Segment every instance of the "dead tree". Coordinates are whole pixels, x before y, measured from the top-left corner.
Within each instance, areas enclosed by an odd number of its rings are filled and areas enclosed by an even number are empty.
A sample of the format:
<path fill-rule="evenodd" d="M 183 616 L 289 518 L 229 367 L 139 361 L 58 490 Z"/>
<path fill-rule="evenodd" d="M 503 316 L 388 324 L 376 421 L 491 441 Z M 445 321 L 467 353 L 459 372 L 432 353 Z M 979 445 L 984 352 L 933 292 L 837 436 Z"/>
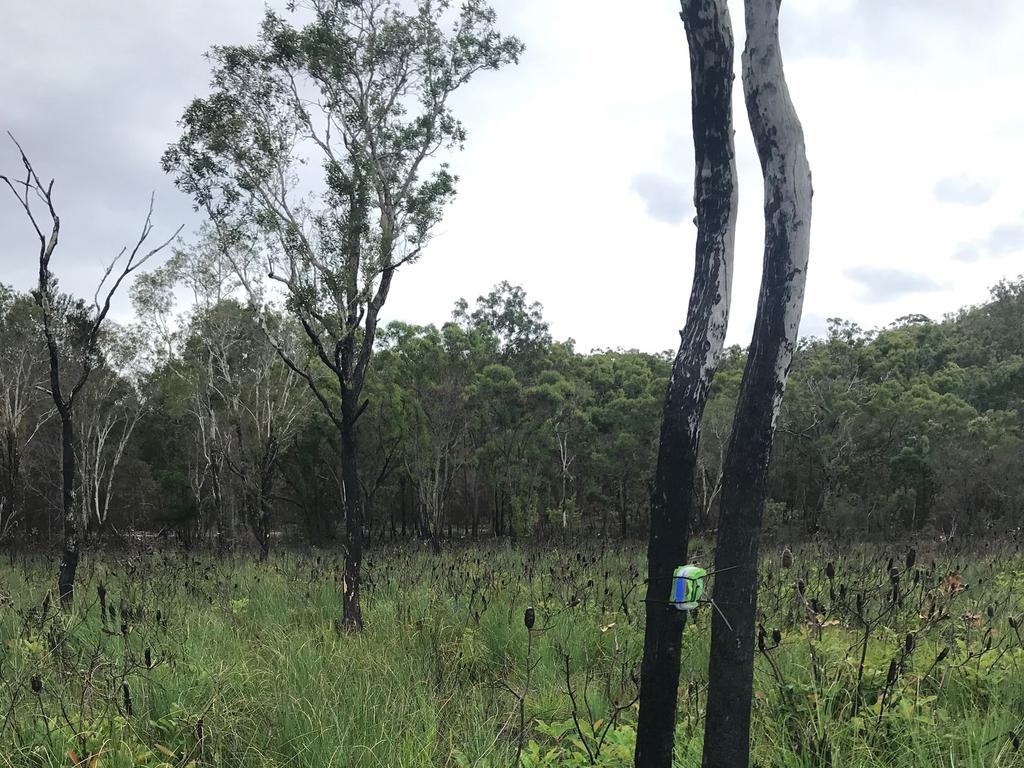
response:
<path fill-rule="evenodd" d="M 24 179 L 0 178 L 9 188 L 26 215 L 38 239 L 38 282 L 34 295 L 39 311 L 49 362 L 49 386 L 47 393 L 51 396 L 61 425 L 63 548 L 58 575 L 58 588 L 61 601 L 68 605 L 73 601 L 75 572 L 80 558 L 81 538 L 76 487 L 76 469 L 74 407 L 93 370 L 101 364 L 100 333 L 115 294 L 125 280 L 177 237 L 181 227 L 167 240 L 147 252 L 143 247 L 152 231 L 153 197 L 138 240 L 131 249 L 124 248 L 107 267 L 94 295 L 93 300 L 69 344 L 61 337 L 69 335 L 58 326 L 64 319 L 57 315 L 58 302 L 57 281 L 50 269 L 50 262 L 59 240 L 60 222 L 53 200 L 54 179 L 44 185 L 18 142 L 10 136 L 19 152 L 24 171 Z M 34 203 L 44 206 L 46 220 L 38 217 Z"/>
<path fill-rule="evenodd" d="M 745 0 L 746 44 L 743 56 L 743 86 L 749 120 L 763 172 L 765 235 L 763 270 L 758 310 L 724 471 L 715 567 L 714 599 L 723 613 L 713 612 L 708 698 L 703 760 L 704 768 L 736 768 L 749 765 L 749 739 L 753 673 L 758 551 L 773 437 L 797 338 L 805 288 L 810 239 L 812 187 L 802 128 L 790 97 L 784 74 L 778 35 L 779 0 Z"/>
<path fill-rule="evenodd" d="M 682 633 L 687 615 L 668 603 L 673 568 L 686 562 L 701 423 L 711 383 L 723 350 L 727 327 L 738 200 L 732 123 L 733 39 L 726 0 L 681 0 L 681 15 L 689 44 L 695 165 L 694 198 L 697 215 L 695 266 L 685 327 L 673 366 L 664 407 L 656 472 L 651 500 L 644 653 L 641 671 L 640 710 L 635 757 L 636 766 L 667 768 L 671 766 Z"/>

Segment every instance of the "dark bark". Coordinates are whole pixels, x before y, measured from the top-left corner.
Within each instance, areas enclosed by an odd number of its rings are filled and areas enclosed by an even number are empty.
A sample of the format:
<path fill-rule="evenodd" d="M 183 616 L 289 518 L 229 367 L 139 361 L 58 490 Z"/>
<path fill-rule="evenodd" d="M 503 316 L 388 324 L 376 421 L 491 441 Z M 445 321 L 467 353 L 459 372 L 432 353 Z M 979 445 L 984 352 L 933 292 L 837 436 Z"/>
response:
<path fill-rule="evenodd" d="M 304 525 L 309 542 L 313 547 L 328 546 L 335 540 L 334 515 L 333 511 L 329 512 L 329 504 L 321 492 L 317 491 L 310 494 L 300 495 L 298 503 L 301 511 Z"/>
<path fill-rule="evenodd" d="M 627 512 L 627 503 L 625 487 L 627 481 L 624 477 L 620 482 L 619 493 L 619 512 L 620 538 L 624 540 L 627 538 L 628 527 Z"/>
<path fill-rule="evenodd" d="M 5 429 L 3 454 L 0 458 L 0 468 L 3 472 L 0 481 L 0 543 L 7 537 L 13 538 L 15 528 L 19 523 L 23 501 L 23 482 L 21 470 L 21 455 L 17 431 L 13 428 Z"/>
<path fill-rule="evenodd" d="M 74 429 L 70 409 L 59 409 L 62 427 L 61 435 L 62 453 L 62 503 L 63 525 L 63 548 L 58 575 L 58 593 L 62 602 L 66 604 L 73 602 L 75 576 L 80 557 L 80 538 L 75 489 L 76 462 L 74 448 Z"/>
<path fill-rule="evenodd" d="M 257 535 L 260 547 L 260 560 L 265 563 L 269 558 L 272 512 L 271 505 L 272 481 L 262 483 L 256 503 Z"/>
<path fill-rule="evenodd" d="M 361 488 L 358 480 L 357 463 L 357 434 L 355 398 L 350 393 L 343 393 L 341 412 L 341 447 L 342 479 L 345 498 L 346 546 L 343 597 L 342 626 L 351 629 L 361 629 L 363 625 L 360 600 L 360 587 L 362 547 Z"/>
<path fill-rule="evenodd" d="M 408 497 L 406 480 L 403 475 L 401 482 L 400 490 L 401 498 L 401 534 L 404 540 L 408 535 L 407 522 L 408 513 L 407 504 Z"/>
<path fill-rule="evenodd" d="M 59 220 L 54 215 L 54 226 L 50 244 L 40 258 L 39 277 L 36 300 L 41 311 L 45 341 L 47 345 L 51 396 L 61 422 L 62 508 L 63 549 L 58 571 L 58 594 L 63 604 L 70 605 L 74 597 L 74 581 L 80 557 L 80 534 L 75 493 L 76 457 L 74 447 L 75 440 L 72 409 L 75 392 L 85 383 L 90 369 L 86 367 L 78 384 L 67 398 L 63 395 L 60 368 L 60 356 L 57 341 L 52 329 L 53 317 L 52 313 L 54 281 L 48 267 L 59 229 Z"/>
<path fill-rule="evenodd" d="M 77 378 L 72 380 L 66 389 L 62 388 L 61 354 L 54 331 L 54 313 L 56 282 L 49 266 L 60 237 L 60 219 L 55 209 L 52 194 L 54 180 L 44 185 L 17 141 L 11 136 L 18 149 L 25 172 L 24 181 L 15 184 L 6 176 L 0 175 L 0 180 L 11 190 L 32 226 L 38 239 L 38 278 L 34 298 L 40 311 L 49 364 L 50 393 L 61 422 L 63 549 L 58 575 L 58 591 L 64 605 L 72 602 L 74 594 L 74 579 L 80 555 L 80 529 L 75 496 L 75 479 L 76 467 L 74 447 L 73 409 L 78 395 L 87 382 L 98 359 L 100 333 L 114 296 L 126 279 L 177 237 L 181 227 L 166 241 L 147 253 L 141 251 L 152 229 L 153 197 L 140 235 L 133 248 L 124 250 L 107 268 L 94 297 L 94 311 L 84 331 L 82 342 L 76 340 Z M 33 210 L 33 201 L 42 201 L 51 222 L 49 234 L 44 232 Z M 100 304 L 100 293 L 105 285 L 109 285 Z M 113 270 L 120 261 L 120 271 Z"/>
<path fill-rule="evenodd" d="M 480 496 L 477 478 L 474 476 L 472 492 L 472 530 L 471 534 L 474 541 L 478 540 L 478 535 L 480 508 Z"/>
<path fill-rule="evenodd" d="M 801 127 L 786 86 L 778 40 L 778 0 L 746 0 L 745 9 L 747 39 L 743 59 L 744 91 L 749 120 L 765 178 L 765 243 L 763 273 L 757 316 L 724 469 L 715 570 L 714 597 L 721 611 L 712 613 L 712 633 L 703 768 L 736 768 L 748 765 L 757 593 L 757 563 L 769 464 L 776 422 L 797 338 L 808 260 L 811 211 L 811 183 Z"/>
<path fill-rule="evenodd" d="M 266 526 L 261 525 L 257 532 L 257 537 L 259 548 L 259 562 L 264 563 L 268 561 L 269 557 L 269 531 Z"/>
<path fill-rule="evenodd" d="M 651 497 L 644 651 L 641 669 L 640 708 L 635 757 L 637 767 L 670 768 L 672 759 L 682 634 L 687 614 L 672 607 L 668 601 L 672 570 L 686 561 L 701 421 L 712 379 L 723 349 L 728 316 L 737 195 L 731 107 L 733 75 L 733 41 L 726 0 L 683 0 L 681 14 L 689 46 L 693 129 L 696 167 L 694 195 L 698 226 L 693 280 L 685 325 L 666 394 L 655 477 Z"/>
<path fill-rule="evenodd" d="M 216 532 L 216 549 L 218 556 L 223 556 L 229 550 L 231 545 L 229 531 L 228 533 L 224 505 L 223 490 L 221 484 L 221 474 L 223 466 L 223 456 L 218 448 L 213 455 L 209 470 L 213 495 L 214 513 Z"/>
<path fill-rule="evenodd" d="M 242 427 L 241 421 L 235 421 L 235 429 L 241 460 L 238 462 L 228 461 L 243 487 L 243 501 L 246 521 L 259 547 L 259 558 L 262 563 L 268 560 L 272 519 L 272 503 L 280 453 L 277 439 L 273 431 L 258 443 L 257 453 L 249 459 L 245 459 L 246 434 Z"/>

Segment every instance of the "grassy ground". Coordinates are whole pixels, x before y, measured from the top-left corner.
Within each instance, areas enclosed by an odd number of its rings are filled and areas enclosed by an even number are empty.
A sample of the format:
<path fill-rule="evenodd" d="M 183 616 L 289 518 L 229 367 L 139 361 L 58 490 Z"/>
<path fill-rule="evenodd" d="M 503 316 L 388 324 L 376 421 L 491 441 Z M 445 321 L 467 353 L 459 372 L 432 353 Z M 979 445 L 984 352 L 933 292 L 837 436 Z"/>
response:
<path fill-rule="evenodd" d="M 434 555 L 409 548 L 373 552 L 367 567 L 364 633 L 339 635 L 333 628 L 339 605 L 339 561 L 332 555 L 277 554 L 266 564 L 176 553 L 91 557 L 84 561 L 75 610 L 61 613 L 47 596 L 55 570 L 50 558 L 30 558 L 0 566 L 0 766 L 156 766 L 496 766 L 527 765 L 630 765 L 636 718 L 634 674 L 640 655 L 643 615 L 642 552 L 587 549 L 535 552 L 480 547 Z M 763 648 L 756 670 L 754 749 L 759 766 L 1024 766 L 1016 734 L 1024 735 L 1024 645 L 1015 625 L 1024 605 L 1024 557 L 1001 550 L 955 556 L 922 554 L 908 567 L 905 548 L 837 553 L 810 547 L 797 550 L 792 568 L 781 569 L 777 551 L 762 563 Z M 686 630 L 677 733 L 678 765 L 700 764 L 710 609 L 702 608 Z M 532 604 L 537 622 L 528 634 L 522 614 Z M 519 699 L 525 692 L 524 729 L 521 733 Z M 108 611 L 101 617 L 100 585 Z"/>

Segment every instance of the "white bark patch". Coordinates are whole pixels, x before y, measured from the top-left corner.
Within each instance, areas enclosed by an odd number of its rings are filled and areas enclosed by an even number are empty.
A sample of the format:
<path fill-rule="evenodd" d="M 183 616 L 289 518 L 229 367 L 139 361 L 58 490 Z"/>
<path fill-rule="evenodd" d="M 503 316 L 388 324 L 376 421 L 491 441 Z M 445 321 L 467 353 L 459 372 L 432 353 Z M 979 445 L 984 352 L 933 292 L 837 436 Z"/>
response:
<path fill-rule="evenodd" d="M 764 170 L 766 225 L 766 252 L 778 242 L 788 245 L 784 266 L 789 279 L 785 288 L 786 299 L 783 307 L 782 334 L 777 350 L 773 374 L 775 383 L 771 423 L 773 432 L 780 411 L 787 378 L 798 336 L 804 295 L 809 254 L 812 187 L 802 128 L 786 84 L 778 36 L 778 0 L 747 0 L 745 5 L 747 41 L 743 56 L 743 81 L 752 130 Z"/>

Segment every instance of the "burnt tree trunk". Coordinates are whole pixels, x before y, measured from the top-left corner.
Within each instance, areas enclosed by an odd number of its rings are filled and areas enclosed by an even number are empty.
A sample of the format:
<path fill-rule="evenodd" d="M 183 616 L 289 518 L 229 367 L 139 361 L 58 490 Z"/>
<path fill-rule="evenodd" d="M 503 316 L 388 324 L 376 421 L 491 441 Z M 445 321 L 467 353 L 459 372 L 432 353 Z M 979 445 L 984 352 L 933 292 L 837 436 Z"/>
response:
<path fill-rule="evenodd" d="M 49 265 L 60 238 L 60 219 L 55 208 L 52 194 L 54 181 L 43 184 L 18 142 L 11 137 L 18 149 L 25 173 L 24 181 L 15 182 L 1 174 L 0 179 L 12 192 L 32 225 L 39 242 L 37 287 L 34 293 L 35 304 L 39 307 L 49 364 L 50 394 L 61 422 L 63 550 L 58 572 L 58 593 L 65 606 L 73 601 L 75 575 L 80 558 L 81 532 L 76 502 L 75 483 L 76 464 L 73 414 L 76 398 L 87 382 L 99 356 L 100 331 L 111 306 L 112 299 L 124 281 L 157 253 L 169 245 L 181 231 L 180 227 L 167 241 L 148 252 L 141 251 L 152 230 L 153 197 L 140 235 L 134 247 L 124 249 L 107 268 L 94 297 L 94 313 L 84 329 L 84 341 L 73 343 L 70 355 L 80 367 L 76 378 L 63 387 L 61 372 L 61 352 L 54 330 L 54 308 L 57 284 Z M 49 234 L 44 231 L 32 209 L 33 201 L 40 201 L 46 208 L 51 224 Z M 108 286 L 101 303 L 100 294 Z M 113 268 L 120 262 L 119 271 Z"/>
<path fill-rule="evenodd" d="M 0 466 L 2 473 L 0 480 L 0 543 L 4 543 L 5 539 L 10 539 L 12 558 L 14 551 L 13 540 L 16 527 L 20 522 L 23 503 L 23 482 L 21 468 L 21 454 L 17 432 L 13 427 L 5 430 L 3 454 L 0 458 Z"/>
<path fill-rule="evenodd" d="M 61 423 L 62 531 L 62 553 L 58 571 L 58 593 L 62 603 L 69 606 L 73 601 L 75 577 L 80 558 L 81 536 L 77 506 L 75 481 L 76 471 L 75 438 L 73 419 L 73 401 L 78 388 L 83 385 L 88 374 L 88 367 L 69 396 L 65 396 L 62 387 L 60 353 L 52 325 L 55 282 L 49 269 L 49 262 L 59 237 L 59 219 L 52 211 L 53 227 L 51 235 L 40 254 L 36 302 L 41 312 L 44 337 L 47 347 L 49 368 L 50 394 Z"/>
<path fill-rule="evenodd" d="M 361 629 L 363 625 L 360 600 L 360 584 L 362 553 L 361 490 L 358 478 L 357 465 L 358 447 L 356 422 L 358 415 L 355 395 L 350 391 L 343 391 L 341 410 L 341 447 L 342 481 L 344 489 L 346 546 L 342 614 L 342 626 L 352 629 Z"/>
<path fill-rule="evenodd" d="M 75 481 L 76 471 L 75 436 L 73 418 L 73 402 L 77 389 L 84 383 L 88 373 L 88 367 L 69 397 L 65 397 L 62 388 L 59 347 L 52 327 L 53 319 L 52 310 L 54 298 L 53 294 L 55 283 L 49 270 L 49 261 L 58 240 L 59 220 L 54 213 L 52 234 L 40 258 L 36 302 L 41 311 L 43 331 L 48 353 L 50 388 L 50 393 L 61 423 L 62 531 L 62 553 L 58 571 L 58 593 L 62 603 L 69 606 L 73 601 L 75 577 L 80 558 L 81 536 L 77 506 Z"/>
<path fill-rule="evenodd" d="M 80 557 L 80 532 L 75 490 L 76 459 L 74 449 L 74 430 L 71 409 L 64 407 L 57 407 L 61 420 L 62 474 L 63 549 L 58 574 L 58 590 L 61 601 L 68 605 L 73 601 L 75 576 Z M 55 360 L 51 383 L 58 375 Z"/>
<path fill-rule="evenodd" d="M 401 483 L 401 532 L 403 539 L 407 538 L 407 497 L 408 497 L 405 477 L 403 476 Z"/>
<path fill-rule="evenodd" d="M 474 474 L 471 490 L 472 508 L 471 533 L 473 541 L 478 540 L 478 532 L 480 505 L 480 501 L 478 484 L 478 480 L 476 474 Z"/>
<path fill-rule="evenodd" d="M 731 108 L 733 75 L 733 38 L 726 0 L 682 0 L 681 11 L 689 47 L 695 164 L 694 199 L 698 217 L 694 273 L 687 315 L 666 396 L 651 503 L 644 650 L 641 672 L 640 711 L 634 764 L 648 768 L 671 767 L 682 636 L 686 615 L 668 603 L 671 575 L 675 567 L 686 563 L 701 422 L 712 379 L 723 349 L 728 319 L 738 197 Z"/>
<path fill-rule="evenodd" d="M 713 612 L 708 698 L 703 761 L 704 768 L 736 768 L 749 765 L 749 740 L 753 671 L 758 551 L 773 436 L 798 335 L 809 256 L 812 186 L 801 126 L 786 86 L 778 36 L 779 0 L 745 0 L 746 46 L 743 56 L 743 84 L 748 116 L 764 175 L 765 240 L 763 274 L 757 315 L 724 470 L 715 570 L 714 596 L 722 613 Z"/>
<path fill-rule="evenodd" d="M 627 503 L 625 487 L 626 480 L 624 477 L 619 484 L 619 518 L 620 538 L 624 541 L 627 537 L 628 530 L 627 509 Z"/>

